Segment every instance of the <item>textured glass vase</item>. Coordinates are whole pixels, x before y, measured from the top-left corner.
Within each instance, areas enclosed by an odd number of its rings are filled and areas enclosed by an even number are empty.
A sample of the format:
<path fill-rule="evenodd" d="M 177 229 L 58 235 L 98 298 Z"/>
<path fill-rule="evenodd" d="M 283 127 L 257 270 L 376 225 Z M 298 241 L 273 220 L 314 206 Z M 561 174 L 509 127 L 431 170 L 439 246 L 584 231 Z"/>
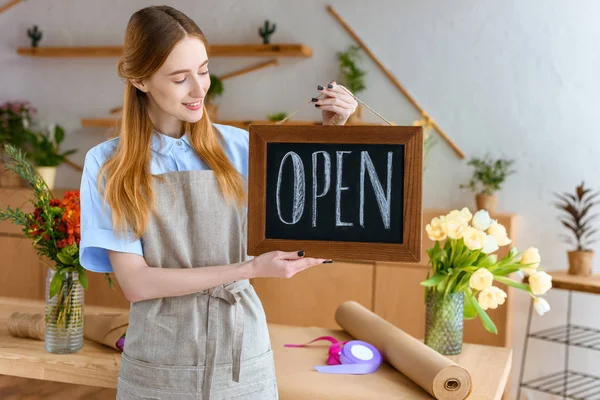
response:
<path fill-rule="evenodd" d="M 48 272 L 46 280 L 45 321 L 45 347 L 48 352 L 60 354 L 67 354 L 76 352 L 83 347 L 83 318 L 84 296 L 83 289 L 79 281 L 79 277 L 77 272 L 73 272 L 65 273 L 63 283 L 57 286 L 57 293 L 50 299 L 50 288 L 56 272 L 48 267 Z"/>
<path fill-rule="evenodd" d="M 452 293 L 445 296 L 438 292 L 430 289 L 427 294 L 426 309 L 425 344 L 443 355 L 453 355 L 460 354 L 462 350 L 463 336 L 463 321 L 464 299 L 464 292 Z"/>

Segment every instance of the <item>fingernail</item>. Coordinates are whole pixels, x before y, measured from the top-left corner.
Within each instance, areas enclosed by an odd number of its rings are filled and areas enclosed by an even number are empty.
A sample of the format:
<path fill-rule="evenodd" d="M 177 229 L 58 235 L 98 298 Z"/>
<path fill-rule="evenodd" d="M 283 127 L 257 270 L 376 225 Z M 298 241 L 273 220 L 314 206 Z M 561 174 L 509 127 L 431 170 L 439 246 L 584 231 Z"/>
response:
<path fill-rule="evenodd" d="M 334 262 L 331 260 L 327 260 L 322 263 L 326 264 L 327 262 L 327 264 L 332 263 Z"/>
<path fill-rule="evenodd" d="M 297 255 L 298 253 L 298 257 L 299 255 L 300 257 L 304 256 L 304 250 L 300 250 L 302 251 L 298 251 Z"/>
<path fill-rule="evenodd" d="M 312 98 L 311 100 L 312 102 L 316 102 L 319 100 L 316 98 Z"/>
<path fill-rule="evenodd" d="M 315 107 L 320 107 L 320 105 L 319 104 L 315 104 Z"/>
<path fill-rule="evenodd" d="M 329 84 L 328 87 L 329 89 L 333 89 L 333 85 L 331 84 Z"/>
<path fill-rule="evenodd" d="M 318 90 L 322 90 L 325 88 L 323 86 L 319 85 L 318 86 Z"/>

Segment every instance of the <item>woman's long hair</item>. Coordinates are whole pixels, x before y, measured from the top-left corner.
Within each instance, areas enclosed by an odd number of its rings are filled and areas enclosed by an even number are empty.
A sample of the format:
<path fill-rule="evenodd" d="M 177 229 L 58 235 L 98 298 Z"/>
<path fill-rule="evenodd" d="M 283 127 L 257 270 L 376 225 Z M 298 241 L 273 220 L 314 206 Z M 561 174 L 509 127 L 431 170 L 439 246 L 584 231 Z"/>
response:
<path fill-rule="evenodd" d="M 154 178 L 150 173 L 151 148 L 153 127 L 148 114 L 148 98 L 146 94 L 135 87 L 130 80 L 139 80 L 148 79 L 160 68 L 175 45 L 187 36 L 198 38 L 208 47 L 206 38 L 195 22 L 179 11 L 167 6 L 152 6 L 140 10 L 132 15 L 126 29 L 124 48 L 124 54 L 118 64 L 118 75 L 125 80 L 126 86 L 124 96 L 121 127 L 118 133 L 118 143 L 114 153 L 101 168 L 98 178 L 98 188 L 112 211 L 112 221 L 116 233 L 134 232 L 137 239 L 147 230 L 150 212 L 154 210 L 155 200 L 151 185 Z M 221 191 L 226 200 L 235 203 L 241 208 L 246 202 L 247 195 L 242 177 L 229 160 L 220 143 L 220 134 L 212 125 L 205 108 L 202 117 L 197 123 L 184 123 L 184 128 L 189 134 L 193 148 L 215 174 Z M 103 192 L 101 186 L 104 176 L 106 180 Z"/>

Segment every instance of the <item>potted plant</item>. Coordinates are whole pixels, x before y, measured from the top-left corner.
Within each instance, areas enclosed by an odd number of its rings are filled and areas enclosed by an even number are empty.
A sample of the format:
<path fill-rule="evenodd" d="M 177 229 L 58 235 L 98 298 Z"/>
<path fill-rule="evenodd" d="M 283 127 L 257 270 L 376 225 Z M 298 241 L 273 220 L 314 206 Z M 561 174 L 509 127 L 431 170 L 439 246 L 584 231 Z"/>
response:
<path fill-rule="evenodd" d="M 561 218 L 561 222 L 574 237 L 563 235 L 566 242 L 576 247 L 568 253 L 569 264 L 568 273 L 572 275 L 578 275 L 589 276 L 592 272 L 592 264 L 594 253 L 589 246 L 596 239 L 592 236 L 598 231 L 592 223 L 596 218 L 598 214 L 591 214 L 592 208 L 598 204 L 597 197 L 600 193 L 584 187 L 583 181 L 576 189 L 575 194 L 569 193 L 560 194 L 554 193 L 559 200 L 554 206 L 566 213 L 566 219 Z"/>
<path fill-rule="evenodd" d="M 460 185 L 460 188 L 470 188 L 476 195 L 476 204 L 478 210 L 487 210 L 490 214 L 494 214 L 497 206 L 497 197 L 496 192 L 500 190 L 502 185 L 508 176 L 514 174 L 514 171 L 510 169 L 514 164 L 514 160 L 504 159 L 493 159 L 488 156 L 484 158 L 473 158 L 469 160 L 468 165 L 473 166 L 474 170 L 473 174 L 469 183 Z"/>
<path fill-rule="evenodd" d="M 282 120 L 286 118 L 288 114 L 285 112 L 278 112 L 280 113 L 268 114 L 267 117 L 268 121 L 277 122 Z"/>
<path fill-rule="evenodd" d="M 26 183 L 20 176 L 5 168 L 5 162 L 7 157 L 4 151 L 4 145 L 10 145 L 17 147 L 15 148 L 23 149 L 24 145 L 30 140 L 31 134 L 29 130 L 32 122 L 32 116 L 38 111 L 32 107 L 29 102 L 18 102 L 6 102 L 0 106 L 0 182 L 0 187 L 24 187 Z"/>
<path fill-rule="evenodd" d="M 340 76 L 338 81 L 355 95 L 356 95 L 365 89 L 364 77 L 367 73 L 356 65 L 361 60 L 360 47 L 352 44 L 345 52 L 338 53 L 339 69 Z M 360 103 L 354 112 L 347 121 L 348 124 L 359 123 L 362 118 L 362 106 Z"/>
<path fill-rule="evenodd" d="M 80 216 L 79 190 L 67 191 L 62 200 L 54 198 L 45 181 L 40 177 L 21 151 L 10 145 L 5 145 L 6 155 L 11 159 L 7 164 L 8 168 L 26 180 L 33 187 L 33 195 L 30 201 L 34 211 L 27 214 L 18 208 L 13 209 L 9 206 L 0 210 L 0 220 L 9 220 L 16 225 L 21 225 L 24 235 L 30 239 L 41 261 L 48 266 L 46 282 L 45 347 L 48 352 L 65 354 L 78 351 L 83 345 L 83 312 L 84 300 L 83 289 L 87 289 L 87 280 L 84 268 L 79 264 Z"/>
<path fill-rule="evenodd" d="M 205 97 L 205 109 L 207 112 L 209 117 L 213 122 L 217 120 L 218 105 L 214 103 L 215 99 L 223 94 L 224 90 L 224 86 L 222 81 L 218 77 L 214 75 L 210 75 L 211 84 Z"/>
<path fill-rule="evenodd" d="M 552 276 L 539 269 L 540 259 L 538 249 L 531 247 L 521 254 L 516 247 L 511 247 L 509 253 L 500 260 L 495 253 L 499 248 L 510 244 L 505 227 L 489 217 L 488 211 L 481 210 L 472 215 L 467 207 L 432 219 L 425 229 L 429 239 L 435 241 L 435 245 L 427 250 L 431 267 L 426 280 L 420 283 L 425 287 L 426 309 L 426 321 L 425 344 L 444 355 L 459 354 L 462 349 L 463 320 L 479 317 L 486 330 L 497 335 L 497 328 L 486 312 L 487 309 L 494 309 L 505 302 L 507 293 L 492 283 L 496 282 L 525 291 L 533 298 L 536 311 L 541 315 L 550 310 L 548 302 L 541 297 L 552 287 Z M 515 282 L 509 275 L 520 271 L 528 276 L 528 283 Z"/>
<path fill-rule="evenodd" d="M 63 128 L 59 125 L 55 125 L 46 132 L 34 132 L 30 136 L 30 140 L 26 147 L 27 156 L 32 162 L 40 176 L 44 179 L 50 190 L 54 189 L 55 178 L 56 174 L 56 168 L 64 162 L 66 157 L 76 152 L 76 148 L 61 153 L 59 150 L 60 146 L 64 139 L 65 133 Z"/>

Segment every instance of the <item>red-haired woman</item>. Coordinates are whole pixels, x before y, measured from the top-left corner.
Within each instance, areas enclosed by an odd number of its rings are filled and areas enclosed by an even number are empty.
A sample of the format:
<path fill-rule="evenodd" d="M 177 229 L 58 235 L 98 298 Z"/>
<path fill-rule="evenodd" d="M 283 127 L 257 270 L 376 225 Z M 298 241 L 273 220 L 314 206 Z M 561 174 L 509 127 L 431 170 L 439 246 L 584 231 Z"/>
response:
<path fill-rule="evenodd" d="M 273 358 L 264 310 L 248 279 L 258 277 L 290 277 L 299 271 L 331 260 L 304 257 L 304 252 L 269 252 L 251 259 L 246 253 L 248 132 L 237 128 L 210 123 L 203 102 L 210 84 L 206 38 L 196 24 L 184 14 L 168 6 L 155 6 L 138 10 L 130 19 L 126 31 L 123 57 L 118 64 L 118 72 L 125 82 L 122 122 L 118 136 L 94 147 L 86 155 L 81 187 L 81 263 L 87 270 L 114 273 L 126 297 L 131 303 L 129 324 L 120 366 L 117 399 L 276 399 L 277 395 Z M 344 124 L 357 106 L 354 98 L 333 82 L 319 90 L 326 97 L 315 102 L 323 112 L 323 124 Z"/>

